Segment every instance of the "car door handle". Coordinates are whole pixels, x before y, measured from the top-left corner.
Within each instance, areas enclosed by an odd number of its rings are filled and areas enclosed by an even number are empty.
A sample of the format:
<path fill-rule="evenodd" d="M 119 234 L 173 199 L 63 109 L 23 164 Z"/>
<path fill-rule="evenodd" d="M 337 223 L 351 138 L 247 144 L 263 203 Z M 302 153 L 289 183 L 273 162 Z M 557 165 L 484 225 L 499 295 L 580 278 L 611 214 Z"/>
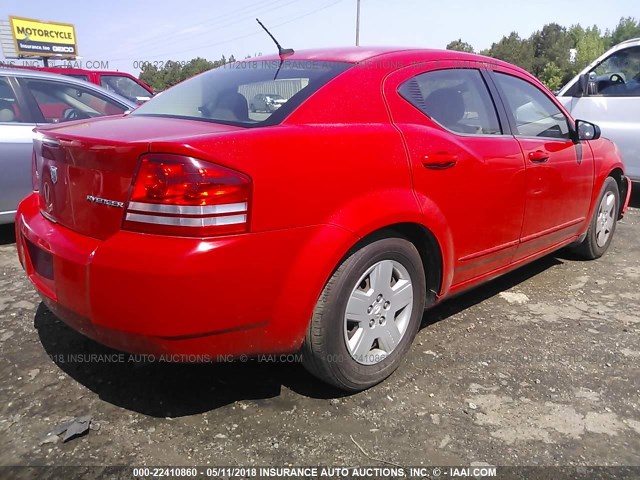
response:
<path fill-rule="evenodd" d="M 549 154 L 541 150 L 537 150 L 535 151 L 529 152 L 528 156 L 531 162 L 536 163 L 542 163 L 546 162 L 549 158 Z"/>
<path fill-rule="evenodd" d="M 436 170 L 441 170 L 450 168 L 456 165 L 458 159 L 457 155 L 446 152 L 436 152 L 436 153 L 424 156 L 422 162 L 423 166 L 426 168 Z"/>

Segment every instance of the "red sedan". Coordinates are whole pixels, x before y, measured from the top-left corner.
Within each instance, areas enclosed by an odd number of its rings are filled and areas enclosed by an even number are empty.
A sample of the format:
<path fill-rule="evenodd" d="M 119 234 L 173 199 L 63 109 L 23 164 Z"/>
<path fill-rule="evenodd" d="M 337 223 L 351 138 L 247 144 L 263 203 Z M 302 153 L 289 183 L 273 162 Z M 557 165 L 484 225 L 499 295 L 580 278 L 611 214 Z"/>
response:
<path fill-rule="evenodd" d="M 345 390 L 361 390 L 383 380 L 397 368 L 418 330 L 424 308 L 568 245 L 588 260 L 601 256 L 611 244 L 617 221 L 626 210 L 631 187 L 615 145 L 601 137 L 598 126 L 572 118 L 541 83 L 521 68 L 493 59 L 450 51 L 351 48 L 298 52 L 288 56 L 251 59 L 206 72 L 168 90 L 127 115 L 39 128 L 34 150 L 34 193 L 21 203 L 16 220 L 18 253 L 23 266 L 48 307 L 69 325 L 97 341 L 125 351 L 183 358 L 222 358 L 302 351 L 303 364 L 318 377 Z M 250 112 L 249 102 L 260 94 L 281 96 L 285 101 L 271 112 Z"/>

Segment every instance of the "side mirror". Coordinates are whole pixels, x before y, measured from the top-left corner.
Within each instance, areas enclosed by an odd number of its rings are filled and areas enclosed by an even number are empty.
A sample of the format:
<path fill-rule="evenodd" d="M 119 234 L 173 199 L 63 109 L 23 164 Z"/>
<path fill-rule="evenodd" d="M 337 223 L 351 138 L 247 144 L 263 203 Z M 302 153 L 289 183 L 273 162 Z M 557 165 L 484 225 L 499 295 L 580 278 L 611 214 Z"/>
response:
<path fill-rule="evenodd" d="M 596 125 L 587 121 L 581 120 L 576 120 L 575 125 L 575 129 L 577 133 L 578 140 L 595 140 L 601 137 L 601 129 Z"/>
<path fill-rule="evenodd" d="M 588 94 L 589 77 L 589 73 L 584 73 L 579 76 L 578 83 L 578 91 L 577 93 L 582 96 L 587 96 Z"/>

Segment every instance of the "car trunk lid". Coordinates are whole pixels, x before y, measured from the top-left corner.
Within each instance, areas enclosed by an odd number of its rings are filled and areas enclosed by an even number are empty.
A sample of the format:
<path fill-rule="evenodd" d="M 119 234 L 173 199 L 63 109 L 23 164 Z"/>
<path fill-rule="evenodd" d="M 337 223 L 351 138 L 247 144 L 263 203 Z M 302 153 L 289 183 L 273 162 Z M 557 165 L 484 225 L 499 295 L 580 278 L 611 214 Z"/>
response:
<path fill-rule="evenodd" d="M 212 123 L 153 117 L 138 116 L 101 119 L 87 122 L 75 122 L 62 126 L 38 128 L 35 143 L 41 212 L 48 219 L 79 233 L 100 239 L 107 239 L 121 228 L 125 206 L 140 156 L 148 152 L 153 141 L 188 143 L 190 138 L 235 130 L 239 128 Z"/>

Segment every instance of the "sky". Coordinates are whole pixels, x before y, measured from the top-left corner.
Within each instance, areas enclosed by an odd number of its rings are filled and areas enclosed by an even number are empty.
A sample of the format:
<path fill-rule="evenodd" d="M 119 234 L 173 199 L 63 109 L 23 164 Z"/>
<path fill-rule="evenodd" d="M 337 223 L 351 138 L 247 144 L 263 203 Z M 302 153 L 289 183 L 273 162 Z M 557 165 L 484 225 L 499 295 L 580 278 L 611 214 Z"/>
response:
<path fill-rule="evenodd" d="M 0 0 L 0 20 L 8 20 L 9 15 L 74 24 L 78 41 L 78 51 L 85 66 L 99 62 L 110 69 L 138 73 L 141 62 L 155 62 L 159 66 L 168 60 L 189 60 L 198 56 L 212 60 L 233 54 L 237 59 L 276 52 L 275 46 L 254 20 L 258 16 L 283 46 L 297 49 L 355 45 L 356 0 L 117 0 L 99 1 L 73 0 L 56 1 L 44 0 Z M 548 22 L 555 22 L 568 27 L 579 22 L 583 26 L 598 25 L 602 30 L 614 28 L 622 16 L 640 17 L 640 3 L 636 0 L 587 0 L 573 1 L 551 0 L 361 0 L 360 44 L 443 48 L 451 41 L 459 38 L 471 44 L 478 51 L 489 46 L 514 30 L 525 38 Z"/>

